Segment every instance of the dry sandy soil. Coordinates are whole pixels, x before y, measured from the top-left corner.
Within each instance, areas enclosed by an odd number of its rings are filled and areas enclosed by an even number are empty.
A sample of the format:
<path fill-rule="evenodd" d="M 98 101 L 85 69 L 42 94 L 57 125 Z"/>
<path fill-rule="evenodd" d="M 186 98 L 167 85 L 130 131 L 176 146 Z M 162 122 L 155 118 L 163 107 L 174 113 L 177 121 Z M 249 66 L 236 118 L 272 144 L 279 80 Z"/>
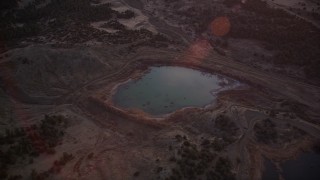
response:
<path fill-rule="evenodd" d="M 158 21 L 147 15 L 154 8 L 154 13 L 159 13 L 163 8 L 161 4 L 154 1 L 143 2 L 145 9 L 141 8 L 139 3 L 112 0 L 101 3 L 110 2 L 114 4 L 114 9 L 121 11 L 131 9 L 137 14 L 136 19 L 119 21 L 128 28 L 133 29 L 146 28 L 153 32 L 159 32 L 182 39 L 185 44 L 176 44 L 163 49 L 143 46 L 136 48 L 134 52 L 128 52 L 127 45 L 80 44 L 65 48 L 42 44 L 31 45 L 26 47 L 11 49 L 1 55 L 0 66 L 1 87 L 0 92 L 0 132 L 4 133 L 6 128 L 26 126 L 37 123 L 43 118 L 44 114 L 65 116 L 70 124 L 66 131 L 62 141 L 55 149 L 56 153 L 52 155 L 43 154 L 36 158 L 32 164 L 18 164 L 9 168 L 9 174 L 24 174 L 26 179 L 34 168 L 38 172 L 47 171 L 64 152 L 72 153 L 74 158 L 57 173 L 50 175 L 50 179 L 164 179 L 170 176 L 175 165 L 170 159 L 183 143 L 176 140 L 176 135 L 186 136 L 186 140 L 200 147 L 203 139 L 221 139 L 223 134 L 233 140 L 221 151 L 216 153 L 218 157 L 227 157 L 232 164 L 231 171 L 237 179 L 261 179 L 264 156 L 275 162 L 281 162 L 296 156 L 303 151 L 310 150 L 320 137 L 320 87 L 308 84 L 303 81 L 288 77 L 275 71 L 268 71 L 272 66 L 263 64 L 258 57 L 253 56 L 250 52 L 254 49 L 259 55 L 272 56 L 273 52 L 264 50 L 257 41 L 238 39 L 231 39 L 229 48 L 225 55 L 219 54 L 207 43 L 188 37 L 185 24 L 180 26 L 169 20 Z M 116 85 L 129 79 L 141 76 L 147 66 L 169 64 L 170 65 L 185 66 L 211 72 L 217 72 L 234 78 L 246 84 L 240 88 L 219 93 L 217 104 L 204 108 L 191 108 L 178 111 L 162 118 L 155 118 L 141 112 L 130 112 L 113 106 L 110 98 Z M 280 136 L 276 143 L 268 144 L 258 141 L 255 135 L 255 125 L 268 118 L 275 121 L 279 132 L 290 129 L 283 125 L 288 124 L 292 129 L 297 128 L 305 132 L 301 137 L 285 141 Z M 234 125 L 234 131 L 224 129 L 215 125 L 219 114 L 228 117 Z M 102 22 L 94 22 L 91 26 L 98 28 Z M 249 66 L 244 63 L 254 61 L 257 65 Z"/>
<path fill-rule="evenodd" d="M 319 15 L 320 11 L 319 1 L 311 0 L 268 0 L 268 3 L 276 7 L 285 9 L 288 12 L 298 16 L 309 22 L 313 24 L 319 28 L 320 27 L 319 20 L 320 19 L 314 19 L 314 18 L 307 15 L 307 13 L 313 13 L 311 12 L 318 13 Z"/>

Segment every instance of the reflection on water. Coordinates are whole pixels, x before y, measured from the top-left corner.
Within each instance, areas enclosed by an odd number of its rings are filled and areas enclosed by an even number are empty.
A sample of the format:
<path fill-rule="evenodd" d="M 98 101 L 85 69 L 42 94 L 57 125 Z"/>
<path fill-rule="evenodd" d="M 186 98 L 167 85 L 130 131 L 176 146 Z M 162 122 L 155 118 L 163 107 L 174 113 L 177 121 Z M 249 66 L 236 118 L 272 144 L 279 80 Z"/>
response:
<path fill-rule="evenodd" d="M 167 114 L 181 108 L 190 106 L 199 107 L 205 106 L 215 100 L 215 96 L 219 91 L 234 87 L 240 84 L 236 81 L 225 77 L 224 76 L 206 73 L 196 70 L 182 67 L 166 66 L 154 67 L 150 68 L 150 71 L 138 80 L 132 81 L 120 86 L 113 99 L 116 105 L 125 108 L 138 108 L 150 114 L 155 115 Z"/>

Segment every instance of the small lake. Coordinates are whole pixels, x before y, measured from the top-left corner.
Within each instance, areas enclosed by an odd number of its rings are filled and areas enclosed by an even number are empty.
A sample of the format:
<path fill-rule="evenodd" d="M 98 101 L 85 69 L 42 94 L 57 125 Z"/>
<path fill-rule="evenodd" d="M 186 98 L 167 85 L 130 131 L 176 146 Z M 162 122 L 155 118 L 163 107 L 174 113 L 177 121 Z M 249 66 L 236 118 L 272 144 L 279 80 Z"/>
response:
<path fill-rule="evenodd" d="M 320 180 L 320 154 L 319 154 L 312 152 L 306 152 L 299 155 L 297 159 L 288 160 L 283 163 L 280 164 L 281 170 L 281 171 L 276 168 L 275 164 L 274 164 L 268 159 L 265 160 L 265 169 L 262 175 L 262 180 L 275 180 L 279 179 L 280 174 L 285 180 L 304 180 L 302 179 L 311 180 Z"/>
<path fill-rule="evenodd" d="M 303 179 L 310 180 L 320 180 L 320 154 L 319 154 L 312 152 L 308 152 L 300 155 L 297 159 L 293 160 L 289 160 L 282 164 L 282 168 L 283 172 L 282 176 L 283 176 L 285 180 L 299 180 Z"/>
<path fill-rule="evenodd" d="M 170 113 L 185 107 L 203 107 L 215 101 L 217 93 L 221 91 L 233 88 L 239 85 L 239 82 L 221 75 L 207 73 L 197 70 L 189 68 L 172 66 L 163 66 L 159 67 L 152 67 L 139 79 L 130 81 L 119 86 L 113 97 L 113 101 L 116 106 L 128 109 L 139 109 L 152 115 L 161 115 Z"/>

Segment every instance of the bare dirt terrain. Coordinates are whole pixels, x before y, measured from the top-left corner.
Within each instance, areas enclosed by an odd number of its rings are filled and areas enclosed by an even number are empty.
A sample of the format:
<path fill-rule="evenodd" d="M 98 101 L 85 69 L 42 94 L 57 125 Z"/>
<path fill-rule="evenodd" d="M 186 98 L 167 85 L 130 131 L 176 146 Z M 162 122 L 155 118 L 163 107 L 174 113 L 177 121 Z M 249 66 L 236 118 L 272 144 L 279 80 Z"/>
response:
<path fill-rule="evenodd" d="M 261 179 L 265 168 L 263 163 L 266 158 L 277 164 L 298 156 L 303 152 L 312 151 L 320 138 L 320 95 L 319 78 L 311 76 L 318 61 L 311 59 L 318 54 L 305 55 L 312 65 L 293 62 L 277 64 L 281 48 L 264 39 L 256 39 L 240 33 L 243 27 L 232 22 L 233 12 L 251 18 L 252 13 L 243 4 L 244 9 L 237 9 L 238 3 L 230 7 L 223 1 L 205 1 L 181 0 L 169 3 L 165 0 L 158 1 L 148 0 L 120 1 L 82 1 L 85 5 L 74 6 L 75 1 L 69 0 L 69 4 L 63 4 L 55 15 L 43 13 L 38 24 L 42 25 L 37 35 L 29 35 L 21 39 L 1 41 L 0 68 L 0 102 L 1 166 L 0 179 L 200 179 Z M 154 65 L 168 65 L 189 67 L 208 72 L 219 73 L 241 81 L 244 85 L 236 89 L 224 91 L 219 94 L 217 103 L 205 108 L 191 108 L 183 109 L 161 117 L 154 117 L 140 111 L 129 111 L 113 106 L 112 96 L 118 85 L 128 80 L 141 77 L 147 68 Z M 232 29 L 224 33 L 224 25 L 218 27 L 220 33 L 229 35 L 222 36 L 212 33 L 211 21 L 220 16 L 229 17 Z M 315 48 L 307 52 L 316 52 L 319 42 L 314 42 L 315 37 L 306 40 Z M 45 13 L 57 6 L 54 1 L 46 6 Z M 254 27 L 261 28 L 258 23 L 251 19 Z M 312 31 L 319 34 L 319 30 L 312 26 Z M 58 14 L 69 13 L 67 18 Z"/>

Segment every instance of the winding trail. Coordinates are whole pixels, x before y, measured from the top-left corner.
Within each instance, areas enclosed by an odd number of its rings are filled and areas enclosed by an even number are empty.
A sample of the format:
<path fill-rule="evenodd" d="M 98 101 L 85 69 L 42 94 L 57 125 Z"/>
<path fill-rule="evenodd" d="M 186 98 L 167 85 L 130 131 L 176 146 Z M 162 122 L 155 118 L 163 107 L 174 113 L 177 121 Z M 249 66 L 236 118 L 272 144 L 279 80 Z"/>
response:
<path fill-rule="evenodd" d="M 144 9 L 144 8 L 141 2 L 134 2 L 131 0 L 121 0 L 122 3 L 128 6 L 139 10 L 144 14 L 148 14 L 149 19 L 150 23 L 154 25 L 157 30 L 166 35 L 175 39 L 178 37 L 180 38 L 183 43 L 187 45 L 191 42 L 184 33 L 183 31 L 169 25 L 164 21 L 163 21 L 158 18 L 151 15 L 152 13 Z M 134 1 L 138 1 L 140 0 L 136 0 Z"/>
<path fill-rule="evenodd" d="M 279 4 L 275 2 L 269 0 L 267 1 L 270 5 L 274 5 L 273 6 L 281 9 L 292 15 L 293 15 L 302 19 L 305 21 L 310 23 L 318 29 L 320 29 L 320 25 L 319 22 L 316 21 L 308 18 L 304 16 L 300 15 L 299 14 L 292 11 L 288 9 L 289 8 L 284 5 Z"/>

